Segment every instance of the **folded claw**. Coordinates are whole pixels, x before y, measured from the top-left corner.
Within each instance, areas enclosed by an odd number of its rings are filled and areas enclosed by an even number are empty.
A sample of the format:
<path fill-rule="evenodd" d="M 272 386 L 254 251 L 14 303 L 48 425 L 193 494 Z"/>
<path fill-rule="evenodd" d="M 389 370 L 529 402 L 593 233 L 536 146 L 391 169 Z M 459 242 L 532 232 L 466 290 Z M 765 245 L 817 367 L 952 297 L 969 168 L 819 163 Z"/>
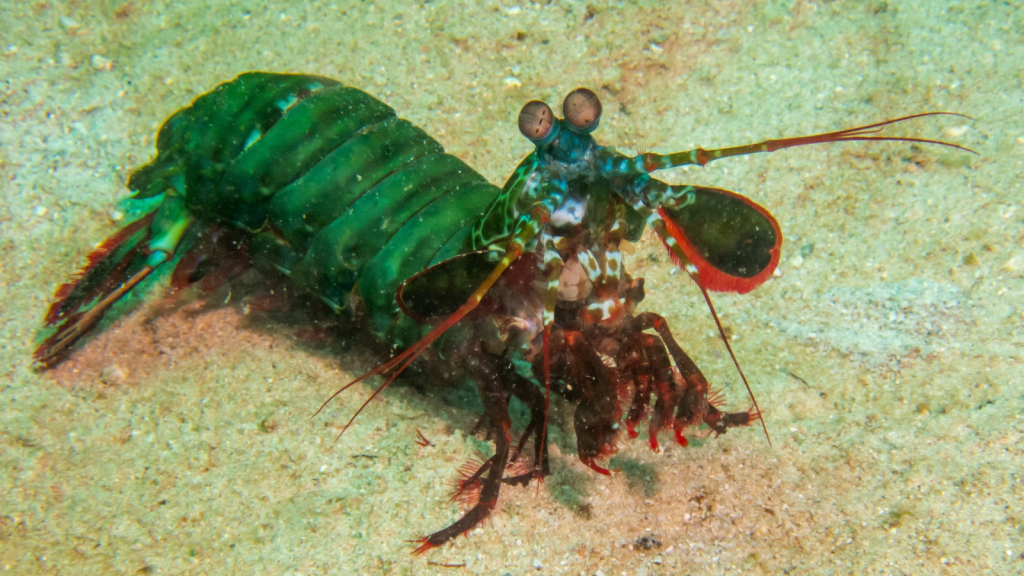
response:
<path fill-rule="evenodd" d="M 612 475 L 612 471 L 597 464 L 593 457 L 580 456 L 580 461 L 589 467 L 593 470 L 603 475 L 609 476 Z"/>
<path fill-rule="evenodd" d="M 420 544 L 412 553 L 415 555 L 421 555 L 435 548 L 439 547 L 439 544 L 431 543 L 428 537 L 423 537 L 417 540 L 406 541 L 413 544 Z"/>

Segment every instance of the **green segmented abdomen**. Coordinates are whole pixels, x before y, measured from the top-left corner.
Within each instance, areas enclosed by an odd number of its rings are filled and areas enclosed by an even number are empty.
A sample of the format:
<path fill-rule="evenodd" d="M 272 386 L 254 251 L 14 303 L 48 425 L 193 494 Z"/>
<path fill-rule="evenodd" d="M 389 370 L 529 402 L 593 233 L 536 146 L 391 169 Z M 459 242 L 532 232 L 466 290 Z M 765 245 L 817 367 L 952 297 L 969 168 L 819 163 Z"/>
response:
<path fill-rule="evenodd" d="M 456 158 L 443 153 L 419 158 L 394 171 L 353 201 L 345 212 L 317 233 L 304 257 L 293 270 L 293 277 L 301 284 L 312 287 L 337 307 L 342 303 L 342 291 L 347 292 L 361 275 L 362 269 L 393 237 L 401 228 L 408 226 L 437 227 L 440 223 L 437 217 L 424 220 L 422 212 L 424 207 L 444 196 L 457 193 L 460 188 L 475 184 L 487 184 L 481 177 Z M 441 226 L 438 230 L 439 234 L 453 233 L 449 226 Z M 445 235 L 433 247 L 435 251 L 448 239 Z M 388 285 L 363 288 L 387 290 Z"/>
<path fill-rule="evenodd" d="M 403 166 L 423 156 L 443 154 L 443 148 L 420 129 L 402 119 L 392 118 L 370 126 L 337 148 L 301 177 L 275 194 L 270 206 L 271 224 L 293 245 L 307 245 L 312 236 L 347 210 L 350 204 L 383 179 Z"/>
<path fill-rule="evenodd" d="M 316 295 L 337 310 L 347 307 L 355 290 L 374 328 L 402 341 L 419 333 L 399 312 L 393 297 L 400 282 L 442 257 L 450 257 L 460 252 L 472 226 L 500 191 L 421 130 L 397 116 L 391 108 L 365 93 L 319 76 L 248 73 L 216 88 L 170 118 L 159 132 L 157 158 L 134 174 L 129 185 L 145 197 L 170 189 L 184 196 L 187 207 L 201 220 L 225 223 L 253 232 L 254 257 L 290 276 L 300 287 Z"/>

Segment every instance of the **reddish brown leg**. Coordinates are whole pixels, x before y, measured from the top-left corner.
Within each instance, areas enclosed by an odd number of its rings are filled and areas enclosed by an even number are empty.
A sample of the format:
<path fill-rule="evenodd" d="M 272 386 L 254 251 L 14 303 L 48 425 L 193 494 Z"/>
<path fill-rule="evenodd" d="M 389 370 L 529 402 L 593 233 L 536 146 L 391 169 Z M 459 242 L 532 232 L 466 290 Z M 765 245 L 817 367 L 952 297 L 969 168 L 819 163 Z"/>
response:
<path fill-rule="evenodd" d="M 459 468 L 458 472 L 461 477 L 454 482 L 454 491 L 449 501 L 461 503 L 466 506 L 475 506 L 479 500 L 482 487 L 480 479 L 490 468 L 491 461 L 481 454 L 479 458 L 474 458 Z"/>
<path fill-rule="evenodd" d="M 736 413 L 722 413 L 707 401 L 710 387 L 705 377 L 693 361 L 682 349 L 674 339 L 664 318 L 654 313 L 643 313 L 635 317 L 636 327 L 641 330 L 653 329 L 657 332 L 675 363 L 685 383 L 685 387 L 677 396 L 675 423 L 677 438 L 682 438 L 681 433 L 687 427 L 706 423 L 718 434 L 724 433 L 729 427 L 749 425 L 757 415 L 756 411 L 748 411 Z M 680 442 L 686 442 L 684 437 Z"/>
<path fill-rule="evenodd" d="M 546 435 L 544 430 L 546 405 L 544 393 L 531 382 L 517 373 L 511 362 L 503 358 L 496 358 L 494 361 L 501 379 L 509 386 L 510 392 L 524 402 L 531 412 L 531 419 L 511 454 L 509 464 L 517 462 L 522 455 L 528 441 L 533 438 L 535 448 L 533 466 L 528 472 L 522 472 L 522 466 L 516 466 L 512 473 L 521 472 L 512 476 L 503 478 L 503 483 L 511 485 L 526 485 L 534 478 L 542 478 L 550 474 Z M 460 486 L 468 486 L 475 482 L 486 472 L 486 463 L 474 469 L 463 471 L 463 478 L 460 482 Z M 485 415 L 474 428 L 474 433 L 488 420 Z M 461 496 L 458 492 L 456 498 Z"/>
<path fill-rule="evenodd" d="M 552 381 L 561 381 L 566 385 L 565 396 L 577 404 L 574 420 L 579 458 L 585 464 L 599 473 L 607 475 L 611 472 L 597 464 L 596 458 L 611 455 L 615 450 L 614 442 L 621 414 L 614 383 L 606 367 L 590 343 L 581 332 L 569 330 L 552 331 L 551 340 L 551 361 L 550 372 Z M 543 367 L 534 362 L 533 369 L 540 379 L 543 374 Z"/>
<path fill-rule="evenodd" d="M 626 427 L 629 438 L 634 439 L 640 436 L 635 427 L 643 420 L 649 406 L 652 381 L 645 367 L 648 362 L 643 346 L 639 341 L 639 333 L 625 340 L 621 354 L 616 361 L 620 368 L 621 378 L 633 384 L 633 395 L 630 406 L 626 415 Z"/>
<path fill-rule="evenodd" d="M 508 376 L 513 383 L 512 393 L 527 404 L 531 412 L 531 419 L 512 451 L 509 459 L 509 463 L 518 461 L 531 437 L 534 437 L 535 453 L 535 460 L 532 470 L 528 473 L 504 478 L 503 483 L 513 485 L 525 485 L 533 478 L 541 478 L 550 474 L 549 469 L 544 430 L 544 396 L 535 389 L 532 383 L 513 372 Z M 488 418 L 484 414 L 469 431 L 469 435 L 473 436 L 480 432 L 488 422 Z M 467 482 L 482 475 L 486 471 L 481 465 L 479 470 L 463 474 Z M 491 439 L 488 431 L 487 439 Z"/>
<path fill-rule="evenodd" d="M 658 336 L 640 333 L 646 362 L 643 367 L 646 377 L 653 385 L 656 397 L 655 406 L 649 423 L 649 446 L 656 452 L 660 451 L 657 435 L 665 426 L 673 422 L 673 410 L 677 393 L 675 381 L 668 355 L 664 345 Z M 681 445 L 687 446 L 685 437 L 677 435 L 677 439 Z"/>
<path fill-rule="evenodd" d="M 546 420 L 545 415 L 546 406 L 544 393 L 525 378 L 516 373 L 510 361 L 502 359 L 503 365 L 501 371 L 505 380 L 511 383 L 511 392 L 526 404 L 531 414 L 531 419 L 524 432 L 523 436 L 512 455 L 511 460 L 517 460 L 522 452 L 526 443 L 532 435 L 535 447 L 535 457 L 533 469 L 528 473 L 503 479 L 506 484 L 517 485 L 526 485 L 532 478 L 542 478 L 550 474 L 547 445 L 547 435 L 544 429 Z"/>
<path fill-rule="evenodd" d="M 496 506 L 504 472 L 509 457 L 510 443 L 510 418 L 508 410 L 508 397 L 501 373 L 493 359 L 483 358 L 474 371 L 480 376 L 479 389 L 485 409 L 485 417 L 490 427 L 495 445 L 495 454 L 485 462 L 478 472 L 481 476 L 486 469 L 486 475 L 483 479 L 479 500 L 466 514 L 446 528 L 419 540 L 420 545 L 413 553 L 420 554 L 445 543 L 460 534 L 466 533 L 486 518 Z"/>

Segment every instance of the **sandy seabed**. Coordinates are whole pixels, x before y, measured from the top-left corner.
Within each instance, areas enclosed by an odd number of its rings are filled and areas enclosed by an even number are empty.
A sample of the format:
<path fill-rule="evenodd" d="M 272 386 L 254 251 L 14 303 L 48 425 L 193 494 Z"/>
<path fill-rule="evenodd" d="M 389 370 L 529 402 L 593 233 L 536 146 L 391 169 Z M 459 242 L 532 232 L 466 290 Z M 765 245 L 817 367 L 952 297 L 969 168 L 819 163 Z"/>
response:
<path fill-rule="evenodd" d="M 856 574 L 1024 574 L 1024 436 L 1021 345 L 1024 340 L 1024 74 L 1024 10 L 1019 2 L 781 1 L 647 2 L 320 2 L 4 2 L 0 3 L 0 318 L 0 569 L 20 574 Z M 556 103 L 577 84 L 594 87 L 606 104 L 598 139 L 625 149 L 675 150 L 734 145 L 836 129 L 926 110 L 957 110 L 975 118 L 936 117 L 893 128 L 893 133 L 944 139 L 978 150 L 980 157 L 934 146 L 852 143 L 738 158 L 668 174 L 668 179 L 736 190 L 771 209 L 787 235 L 778 276 L 747 297 L 718 296 L 717 304 L 766 415 L 773 445 L 755 427 L 652 455 L 643 439 L 623 445 L 613 478 L 598 477 L 574 459 L 571 440 L 555 449 L 555 473 L 541 488 L 505 489 L 494 517 L 468 537 L 419 557 L 407 542 L 445 526 L 459 514 L 446 484 L 484 442 L 469 435 L 474 415 L 405 386 L 386 391 L 339 444 L 333 438 L 368 386 L 315 419 L 309 416 L 329 393 L 373 364 L 368 354 L 300 341 L 288 327 L 247 317 L 244 307 L 166 309 L 157 284 L 55 371 L 33 372 L 31 355 L 49 296 L 125 218 L 126 177 L 152 155 L 154 133 L 165 117 L 216 85 L 248 70 L 301 71 L 331 76 L 383 99 L 497 184 L 531 148 L 514 126 L 517 111 L 530 98 Z M 748 403 L 695 287 L 672 266 L 657 243 L 647 238 L 626 265 L 649 280 L 645 308 L 666 314 L 681 342 L 737 409 Z M 417 429 L 435 445 L 417 446 Z"/>

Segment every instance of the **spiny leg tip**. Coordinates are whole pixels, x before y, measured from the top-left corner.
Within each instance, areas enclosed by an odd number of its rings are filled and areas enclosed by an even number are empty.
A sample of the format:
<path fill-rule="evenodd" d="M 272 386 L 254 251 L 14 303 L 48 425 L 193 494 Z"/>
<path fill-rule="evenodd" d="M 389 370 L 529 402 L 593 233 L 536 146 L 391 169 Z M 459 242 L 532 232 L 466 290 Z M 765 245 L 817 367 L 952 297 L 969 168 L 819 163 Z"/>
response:
<path fill-rule="evenodd" d="M 417 555 L 421 555 L 433 549 L 438 547 L 438 545 L 431 543 L 427 537 L 419 538 L 421 539 L 406 541 L 412 544 L 419 544 L 419 546 L 412 551 L 412 554 Z"/>

